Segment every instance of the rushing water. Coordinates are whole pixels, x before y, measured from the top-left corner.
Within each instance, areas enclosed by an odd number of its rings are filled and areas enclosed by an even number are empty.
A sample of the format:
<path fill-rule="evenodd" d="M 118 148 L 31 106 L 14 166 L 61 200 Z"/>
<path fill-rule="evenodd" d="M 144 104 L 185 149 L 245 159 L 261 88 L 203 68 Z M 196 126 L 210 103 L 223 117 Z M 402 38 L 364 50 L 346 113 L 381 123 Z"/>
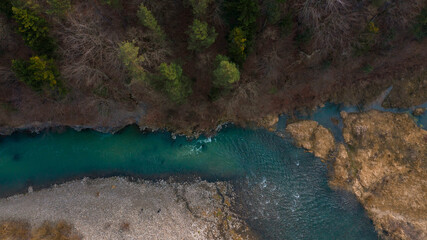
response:
<path fill-rule="evenodd" d="M 0 195 L 9 195 L 25 189 L 29 186 L 43 186 L 85 176 L 97 176 L 128 175 L 153 179 L 172 176 L 199 177 L 209 180 L 231 180 L 235 186 L 238 197 L 238 208 L 247 219 L 251 226 L 267 239 L 377 239 L 372 223 L 367 217 L 363 209 L 353 196 L 345 192 L 331 190 L 327 185 L 327 166 L 312 155 L 299 148 L 294 147 L 289 139 L 283 139 L 272 133 L 262 130 L 247 130 L 230 126 L 225 128 L 214 137 L 188 141 L 183 137 L 177 137 L 174 141 L 169 133 L 142 133 L 135 127 L 128 127 L 116 134 L 105 134 L 92 131 L 77 132 L 71 129 L 61 133 L 47 132 L 36 135 L 25 133 L 19 133 L 6 137 L 0 137 Z M 334 117 L 339 119 L 339 106 L 329 104 L 308 118 L 314 119 L 332 130 L 336 136 L 340 136 L 340 127 L 332 124 L 329 118 Z M 416 119 L 419 124 L 425 124 L 427 114 Z M 287 119 L 282 118 L 279 125 L 283 128 Z"/>

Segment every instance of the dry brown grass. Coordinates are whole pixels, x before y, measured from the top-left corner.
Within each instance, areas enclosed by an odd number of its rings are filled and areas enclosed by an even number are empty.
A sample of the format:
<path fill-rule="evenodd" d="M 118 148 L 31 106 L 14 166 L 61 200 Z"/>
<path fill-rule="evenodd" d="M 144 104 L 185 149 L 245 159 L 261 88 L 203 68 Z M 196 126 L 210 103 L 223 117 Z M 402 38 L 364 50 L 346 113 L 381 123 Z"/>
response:
<path fill-rule="evenodd" d="M 45 222 L 37 228 L 31 229 L 30 224 L 24 221 L 5 221 L 0 223 L 0 239 L 3 240 L 81 240 L 82 238 L 75 230 L 71 225 L 64 221 L 59 221 L 55 223 L 49 222 Z"/>
<path fill-rule="evenodd" d="M 357 1 L 347 0 L 299 0 L 293 5 L 297 10 L 298 17 L 301 23 L 310 28 L 313 34 L 315 48 L 322 49 L 323 52 L 336 52 L 350 47 L 358 32 L 366 25 L 366 21 L 363 16 L 364 9 L 357 6 Z"/>
<path fill-rule="evenodd" d="M 73 227 L 64 221 L 60 221 L 56 223 L 46 222 L 36 229 L 32 231 L 31 238 L 29 239 L 34 240 L 78 240 L 83 239 L 74 231 Z"/>
<path fill-rule="evenodd" d="M 112 26 L 112 20 L 110 16 L 104 15 L 97 5 L 91 1 L 74 4 L 73 10 L 66 15 L 64 23 L 58 23 L 60 27 L 56 27 L 56 34 L 59 41 L 59 54 L 62 56 L 60 64 L 60 68 L 62 75 L 74 85 L 80 87 L 96 87 L 109 80 L 120 81 L 124 81 L 125 75 L 124 69 L 118 55 L 117 48 L 121 40 L 119 36 L 120 32 Z"/>
<path fill-rule="evenodd" d="M 0 222 L 0 239 L 5 240 L 25 240 L 29 239 L 30 235 L 30 228 L 29 224 L 24 222 L 18 221 L 6 221 L 4 222 Z"/>

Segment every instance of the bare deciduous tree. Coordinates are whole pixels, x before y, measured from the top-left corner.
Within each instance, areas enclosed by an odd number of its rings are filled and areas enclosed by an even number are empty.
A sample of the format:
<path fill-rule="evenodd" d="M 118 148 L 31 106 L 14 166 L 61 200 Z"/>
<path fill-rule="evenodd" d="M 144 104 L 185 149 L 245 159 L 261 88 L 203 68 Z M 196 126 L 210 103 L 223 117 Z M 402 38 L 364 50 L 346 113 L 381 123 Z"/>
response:
<path fill-rule="evenodd" d="M 366 22 L 363 16 L 364 9 L 357 4 L 357 1 L 351 0 L 298 0 L 293 4 L 297 10 L 298 18 L 301 23 L 312 30 L 315 47 L 321 49 L 325 52 L 332 52 L 341 50 L 350 47 L 352 42 L 359 31 L 365 26 Z"/>
<path fill-rule="evenodd" d="M 120 42 L 119 33 L 110 28 L 109 18 L 100 14 L 92 3 L 87 2 L 83 2 L 76 5 L 73 12 L 67 14 L 65 23 L 61 23 L 61 27 L 57 30 L 56 34 L 59 40 L 59 55 L 64 56 L 61 60 L 60 65 L 62 76 L 78 86 L 90 86 L 95 87 L 100 85 L 101 83 L 110 79 L 119 80 L 124 80 L 125 72 L 117 53 L 118 43 Z"/>

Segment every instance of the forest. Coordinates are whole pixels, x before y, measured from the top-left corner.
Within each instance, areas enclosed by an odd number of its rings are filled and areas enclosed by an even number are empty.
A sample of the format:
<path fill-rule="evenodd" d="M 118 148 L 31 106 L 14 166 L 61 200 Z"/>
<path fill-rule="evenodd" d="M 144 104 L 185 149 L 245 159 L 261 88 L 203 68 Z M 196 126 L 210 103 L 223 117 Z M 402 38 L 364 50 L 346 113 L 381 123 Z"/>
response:
<path fill-rule="evenodd" d="M 5 0 L 0 3 L 0 126 L 18 126 L 36 122 L 54 122 L 66 125 L 123 125 L 134 122 L 142 126 L 169 129 L 184 133 L 209 131 L 225 121 L 244 125 L 260 121 L 270 115 L 297 110 L 309 110 L 327 101 L 363 105 L 392 85 L 402 94 L 411 93 L 412 101 L 422 101 L 427 95 L 426 65 L 427 53 L 427 5 L 425 0 L 182 0 L 89 0 Z M 405 106 L 398 94 L 392 94 L 384 103 L 394 107 Z M 134 120 L 136 112 L 143 112 Z"/>

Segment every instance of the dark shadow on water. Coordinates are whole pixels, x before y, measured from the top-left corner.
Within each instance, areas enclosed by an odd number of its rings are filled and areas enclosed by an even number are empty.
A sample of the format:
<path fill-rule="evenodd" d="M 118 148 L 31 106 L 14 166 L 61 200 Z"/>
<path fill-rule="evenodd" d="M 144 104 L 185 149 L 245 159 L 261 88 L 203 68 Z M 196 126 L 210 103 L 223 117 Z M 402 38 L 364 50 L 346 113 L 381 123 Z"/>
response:
<path fill-rule="evenodd" d="M 20 154 L 16 153 L 15 155 L 14 153 L 12 160 L 16 162 L 20 161 L 21 158 Z"/>

